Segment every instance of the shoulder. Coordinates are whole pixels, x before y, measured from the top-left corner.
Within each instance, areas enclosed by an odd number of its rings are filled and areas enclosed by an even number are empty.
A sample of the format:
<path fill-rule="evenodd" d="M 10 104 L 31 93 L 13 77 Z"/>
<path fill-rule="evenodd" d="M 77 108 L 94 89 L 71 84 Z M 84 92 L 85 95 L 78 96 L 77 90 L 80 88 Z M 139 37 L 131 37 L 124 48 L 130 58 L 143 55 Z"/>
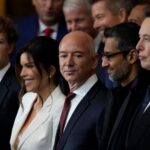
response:
<path fill-rule="evenodd" d="M 37 93 L 31 92 L 27 92 L 24 96 L 23 94 L 22 101 L 23 105 L 28 105 L 32 103 L 36 98 L 37 97 Z"/>

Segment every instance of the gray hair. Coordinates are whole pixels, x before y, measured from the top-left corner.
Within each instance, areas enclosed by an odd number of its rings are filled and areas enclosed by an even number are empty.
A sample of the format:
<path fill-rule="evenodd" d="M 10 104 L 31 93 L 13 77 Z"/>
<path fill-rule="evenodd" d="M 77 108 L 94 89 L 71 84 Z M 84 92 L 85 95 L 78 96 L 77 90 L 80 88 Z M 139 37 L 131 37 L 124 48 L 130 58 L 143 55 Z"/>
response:
<path fill-rule="evenodd" d="M 63 6 L 63 11 L 65 12 L 75 8 L 83 8 L 87 10 L 87 14 L 90 15 L 91 15 L 91 5 L 89 0 L 65 0 Z"/>

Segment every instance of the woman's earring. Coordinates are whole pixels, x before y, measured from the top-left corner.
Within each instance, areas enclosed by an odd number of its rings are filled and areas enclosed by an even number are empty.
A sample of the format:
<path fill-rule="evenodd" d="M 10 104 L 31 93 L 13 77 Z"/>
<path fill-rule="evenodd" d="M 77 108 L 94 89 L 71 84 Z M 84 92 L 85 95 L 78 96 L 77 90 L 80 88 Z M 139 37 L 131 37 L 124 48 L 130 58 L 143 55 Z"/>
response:
<path fill-rule="evenodd" d="M 51 79 L 51 75 L 49 75 L 49 79 Z"/>

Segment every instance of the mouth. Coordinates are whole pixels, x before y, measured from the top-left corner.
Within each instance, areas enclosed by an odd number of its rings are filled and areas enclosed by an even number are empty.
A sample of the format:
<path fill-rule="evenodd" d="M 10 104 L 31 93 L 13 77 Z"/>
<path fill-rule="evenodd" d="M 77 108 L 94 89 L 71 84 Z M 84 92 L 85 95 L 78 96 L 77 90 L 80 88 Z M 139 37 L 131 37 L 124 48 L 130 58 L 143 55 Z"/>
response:
<path fill-rule="evenodd" d="M 145 57 L 141 55 L 140 55 L 137 57 L 141 60 L 145 59 Z"/>
<path fill-rule="evenodd" d="M 68 70 L 63 72 L 67 74 L 67 75 L 71 75 L 75 73 L 75 70 Z"/>
<path fill-rule="evenodd" d="M 25 79 L 24 82 L 25 86 L 28 86 L 32 83 L 32 79 Z"/>

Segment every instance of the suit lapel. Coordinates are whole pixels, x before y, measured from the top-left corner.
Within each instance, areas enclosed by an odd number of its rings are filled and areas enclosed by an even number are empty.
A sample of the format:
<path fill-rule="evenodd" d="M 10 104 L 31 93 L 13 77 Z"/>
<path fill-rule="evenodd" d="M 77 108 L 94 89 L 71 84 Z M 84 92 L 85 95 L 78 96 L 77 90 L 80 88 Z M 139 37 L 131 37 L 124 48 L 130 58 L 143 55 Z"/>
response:
<path fill-rule="evenodd" d="M 44 104 L 42 108 L 35 117 L 28 127 L 25 132 L 22 136 L 21 140 L 19 144 L 19 148 L 33 133 L 37 130 L 38 130 L 38 129 L 41 125 L 42 124 L 49 119 L 51 118 L 49 118 L 50 116 L 50 112 L 52 104 L 52 102 L 51 97 L 49 97 Z"/>
<path fill-rule="evenodd" d="M 129 138 L 130 142 L 128 142 L 133 144 L 131 145 L 134 145 L 138 143 L 139 139 L 140 138 L 144 137 L 142 136 L 144 132 L 147 132 L 145 131 L 148 127 L 149 128 L 150 123 L 149 119 L 150 113 L 150 106 L 146 111 L 147 112 L 144 112 L 143 116 L 142 116 L 140 120 L 139 118 L 139 121 L 135 124 L 135 128 L 133 128 L 133 133 L 132 131 L 133 135 L 132 133 L 130 140 Z"/>
<path fill-rule="evenodd" d="M 1 96 L 0 101 L 0 106 L 2 104 L 5 99 L 6 96 L 9 91 L 9 85 L 11 81 L 10 74 L 11 76 L 11 68 L 9 68 L 4 77 L 0 83 L 0 98 Z"/>
<path fill-rule="evenodd" d="M 110 142 L 113 137 L 113 136 L 118 128 L 119 125 L 121 120 L 122 119 L 125 112 L 127 106 L 129 102 L 131 95 L 131 90 L 127 97 L 124 103 L 123 102 L 123 106 L 122 106 L 120 111 L 119 112 L 113 127 L 110 137 L 109 143 L 110 143 Z M 108 145 L 109 145 L 110 144 L 108 144 Z"/>

